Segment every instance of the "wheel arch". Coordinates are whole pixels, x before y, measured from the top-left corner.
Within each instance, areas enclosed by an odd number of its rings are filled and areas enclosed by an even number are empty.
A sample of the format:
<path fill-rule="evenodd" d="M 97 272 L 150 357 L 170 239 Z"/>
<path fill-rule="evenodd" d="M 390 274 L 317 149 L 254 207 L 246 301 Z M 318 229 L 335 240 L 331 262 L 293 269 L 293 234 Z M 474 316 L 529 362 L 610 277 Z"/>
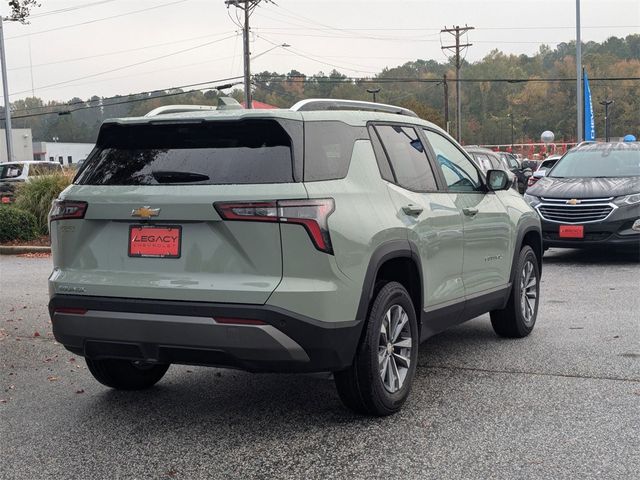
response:
<path fill-rule="evenodd" d="M 533 250 L 537 259 L 540 275 L 542 275 L 542 267 L 543 245 L 540 224 L 532 220 L 520 226 L 519 228 L 515 245 L 516 247 L 513 254 L 510 276 L 510 283 L 513 283 L 516 272 L 517 263 L 520 250 L 526 245 L 530 246 Z"/>
<path fill-rule="evenodd" d="M 412 299 L 416 313 L 418 324 L 420 326 L 423 299 L 423 277 L 420 259 L 417 253 L 417 247 L 408 240 L 396 240 L 383 243 L 372 253 L 366 272 L 356 317 L 364 322 L 368 316 L 370 303 L 376 292 L 376 285 L 380 279 L 399 282 L 406 288 Z"/>

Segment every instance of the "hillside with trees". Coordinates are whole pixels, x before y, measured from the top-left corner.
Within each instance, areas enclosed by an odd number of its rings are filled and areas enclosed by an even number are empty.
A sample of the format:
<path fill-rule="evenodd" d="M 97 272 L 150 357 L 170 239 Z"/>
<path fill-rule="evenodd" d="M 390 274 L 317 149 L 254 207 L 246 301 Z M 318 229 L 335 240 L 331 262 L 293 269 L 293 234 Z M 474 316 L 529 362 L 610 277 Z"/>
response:
<path fill-rule="evenodd" d="M 515 142 L 537 141 L 542 130 L 552 130 L 559 141 L 575 140 L 576 93 L 575 70 L 575 42 L 560 43 L 553 49 L 543 44 L 536 55 L 507 55 L 496 49 L 479 61 L 464 64 L 462 70 L 462 129 L 464 143 L 495 144 L 511 142 L 511 115 Z M 336 71 L 307 76 L 295 70 L 285 73 L 264 71 L 254 75 L 255 100 L 287 108 L 300 99 L 321 97 L 372 100 L 366 89 L 380 88 L 376 101 L 400 105 L 414 110 L 420 116 L 444 127 L 444 74 L 448 79 L 450 123 L 453 132 L 455 116 L 455 70 L 451 63 L 428 60 L 416 60 L 397 67 L 385 69 L 373 78 L 353 78 Z M 110 98 L 71 99 L 66 102 L 44 102 L 38 98 L 27 98 L 12 103 L 14 128 L 32 128 L 34 140 L 50 140 L 54 137 L 67 142 L 94 142 L 100 124 L 105 118 L 141 115 L 160 105 L 177 104 L 216 104 L 219 93 L 214 90 L 194 91 L 169 90 Z M 598 136 L 604 134 L 604 107 L 598 103 L 607 98 L 616 103 L 610 108 L 612 136 L 619 136 L 629 133 L 640 134 L 640 35 L 636 34 L 622 38 L 612 37 L 602 43 L 590 42 L 583 44 L 583 62 L 590 79 Z M 242 91 L 235 90 L 229 94 L 242 100 Z"/>

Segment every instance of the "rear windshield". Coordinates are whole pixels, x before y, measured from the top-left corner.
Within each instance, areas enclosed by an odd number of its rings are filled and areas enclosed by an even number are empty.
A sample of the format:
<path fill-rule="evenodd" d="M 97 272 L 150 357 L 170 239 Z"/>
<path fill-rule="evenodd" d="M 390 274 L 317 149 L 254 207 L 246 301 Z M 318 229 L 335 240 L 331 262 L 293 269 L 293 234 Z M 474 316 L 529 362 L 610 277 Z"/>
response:
<path fill-rule="evenodd" d="M 23 165 L 19 164 L 7 164 L 1 165 L 0 163 L 0 179 L 10 179 L 19 177 L 22 173 L 23 169 Z"/>
<path fill-rule="evenodd" d="M 87 159 L 75 182 L 79 184 L 99 185 L 228 184 L 253 184 L 293 182 L 291 139 L 277 122 L 269 120 L 251 120 L 232 122 L 210 122 L 194 124 L 126 125 L 106 125 L 101 131 L 96 148 Z"/>
<path fill-rule="evenodd" d="M 625 177 L 640 176 L 640 148 L 632 145 L 619 147 L 594 145 L 595 146 L 568 152 L 553 168 L 548 176 L 553 177 L 567 178 L 590 177 Z"/>

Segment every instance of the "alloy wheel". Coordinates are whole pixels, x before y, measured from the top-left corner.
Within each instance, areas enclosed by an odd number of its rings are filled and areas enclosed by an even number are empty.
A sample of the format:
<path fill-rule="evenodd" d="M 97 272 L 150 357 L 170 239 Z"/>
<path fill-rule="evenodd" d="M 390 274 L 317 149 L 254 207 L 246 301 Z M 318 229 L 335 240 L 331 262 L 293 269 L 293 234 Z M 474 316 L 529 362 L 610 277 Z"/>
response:
<path fill-rule="evenodd" d="M 538 291 L 537 293 L 538 281 L 536 275 L 535 268 L 531 260 L 527 260 L 522 269 L 520 281 L 520 286 L 521 300 L 520 298 L 521 311 L 525 324 L 530 327 L 533 322 L 538 299 Z"/>
<path fill-rule="evenodd" d="M 381 326 L 378 353 L 380 377 L 386 390 L 391 393 L 395 393 L 402 388 L 410 366 L 411 358 L 412 340 L 409 317 L 401 305 L 393 305 L 386 311 Z"/>

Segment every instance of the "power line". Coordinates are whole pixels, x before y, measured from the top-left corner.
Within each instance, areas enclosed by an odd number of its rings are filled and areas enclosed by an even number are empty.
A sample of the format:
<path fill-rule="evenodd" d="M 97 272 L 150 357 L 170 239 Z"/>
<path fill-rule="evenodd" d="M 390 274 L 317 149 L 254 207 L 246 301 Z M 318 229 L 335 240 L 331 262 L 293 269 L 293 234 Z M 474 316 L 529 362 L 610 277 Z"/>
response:
<path fill-rule="evenodd" d="M 237 35 L 233 35 L 226 37 L 202 44 L 191 47 L 167 54 L 126 65 L 112 69 L 81 77 L 38 87 L 38 90 L 43 90 L 67 84 L 80 80 L 97 77 L 109 73 L 111 73 L 151 62 L 161 59 L 170 57 L 207 46 L 235 37 Z M 14 92 L 9 95 L 13 96 L 18 95 L 23 93 L 27 93 L 31 90 L 25 90 L 27 91 Z"/>
<path fill-rule="evenodd" d="M 351 82 L 358 83 L 441 83 L 443 79 L 437 78 L 419 78 L 397 77 L 344 77 L 340 79 L 322 78 L 312 77 L 302 78 L 298 77 L 289 79 L 276 76 L 261 77 L 266 78 L 272 81 L 280 81 L 310 83 L 316 82 L 321 83 L 347 83 Z M 483 83 L 487 82 L 520 83 L 553 82 L 575 82 L 575 78 L 569 78 L 566 77 L 562 78 L 461 78 L 460 83 Z M 640 80 L 640 76 L 636 77 L 598 77 L 590 78 L 590 81 L 636 81 Z"/>
<path fill-rule="evenodd" d="M 106 107 L 149 100 L 159 98 L 182 95 L 195 92 L 214 89 L 219 90 L 230 88 L 238 83 L 233 82 L 229 84 L 197 88 L 189 91 L 175 92 L 155 96 L 148 98 L 130 99 L 117 102 L 107 103 L 105 105 L 104 101 L 113 100 L 125 97 L 123 96 L 104 97 L 99 99 L 100 104 L 91 106 L 85 106 L 73 109 L 36 113 L 12 117 L 15 119 L 26 118 L 55 114 L 66 114 L 81 110 L 92 108 Z M 244 77 L 238 76 L 203 82 L 143 92 L 128 94 L 126 97 L 146 95 L 150 95 L 162 91 L 181 89 L 221 82 L 238 80 Z M 80 105 L 93 102 L 89 101 L 74 102 L 66 104 L 50 106 L 42 106 L 17 110 L 13 112 L 31 111 L 37 109 L 64 107 L 68 107 L 76 105 Z"/>
<path fill-rule="evenodd" d="M 47 16 L 59 14 L 95 6 L 116 1 L 117 0 L 102 0 L 87 4 L 70 7 L 49 11 L 29 15 L 29 20 L 36 19 Z"/>
<path fill-rule="evenodd" d="M 179 0 L 176 1 L 142 9 L 128 12 L 107 17 L 100 18 L 77 23 L 34 32 L 17 35 L 5 38 L 7 40 L 28 37 L 41 34 L 84 25 L 91 24 L 107 20 L 128 16 L 170 6 L 187 2 L 188 0 Z"/>
<path fill-rule="evenodd" d="M 198 36 L 185 39 L 168 42 L 159 43 L 145 46 L 122 50 L 108 52 L 87 56 L 55 61 L 32 65 L 28 65 L 7 69 L 10 71 L 33 68 L 68 63 L 85 60 L 127 53 L 164 46 L 177 44 L 205 38 L 209 38 L 225 34 L 231 33 L 234 31 L 227 31 L 216 34 L 211 34 Z"/>

